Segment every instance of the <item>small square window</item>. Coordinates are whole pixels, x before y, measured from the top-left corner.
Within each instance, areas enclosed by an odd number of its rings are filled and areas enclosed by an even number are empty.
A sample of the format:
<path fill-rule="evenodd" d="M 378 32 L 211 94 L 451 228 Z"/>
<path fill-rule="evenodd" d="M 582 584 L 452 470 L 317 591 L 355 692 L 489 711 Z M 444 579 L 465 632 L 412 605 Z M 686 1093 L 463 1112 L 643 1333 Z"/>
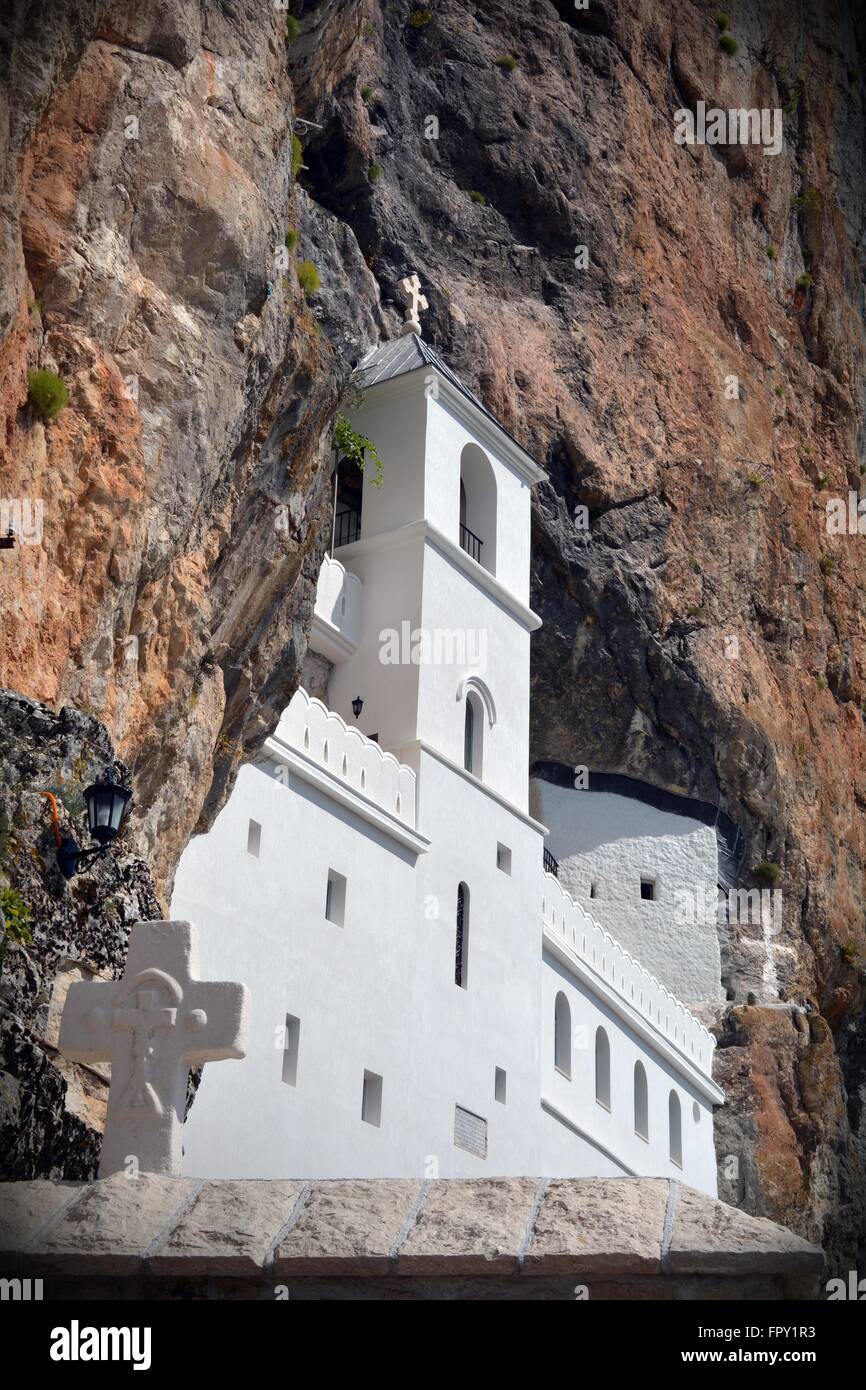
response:
<path fill-rule="evenodd" d="M 347 881 L 344 876 L 329 868 L 326 892 L 325 918 L 333 923 L 342 927 L 345 920 L 346 889 Z"/>
<path fill-rule="evenodd" d="M 504 1105 L 506 1102 L 506 1073 L 504 1069 L 497 1067 L 495 1069 L 495 1085 L 494 1092 L 495 1100 Z"/>
<path fill-rule="evenodd" d="M 509 848 L 500 843 L 497 846 L 496 860 L 497 868 L 507 875 L 511 875 L 511 867 L 512 857 L 510 848 Z"/>
<path fill-rule="evenodd" d="M 651 901 L 655 900 L 656 895 L 655 890 L 656 886 L 654 881 L 642 878 L 640 884 L 640 895 L 642 900 Z"/>
<path fill-rule="evenodd" d="M 377 1127 L 381 1127 L 382 1081 L 381 1076 L 365 1070 L 363 1076 L 362 1103 L 362 1121 Z"/>
<path fill-rule="evenodd" d="M 247 852 L 253 857 L 259 858 L 260 854 L 261 840 L 261 824 L 250 818 L 248 828 Z"/>

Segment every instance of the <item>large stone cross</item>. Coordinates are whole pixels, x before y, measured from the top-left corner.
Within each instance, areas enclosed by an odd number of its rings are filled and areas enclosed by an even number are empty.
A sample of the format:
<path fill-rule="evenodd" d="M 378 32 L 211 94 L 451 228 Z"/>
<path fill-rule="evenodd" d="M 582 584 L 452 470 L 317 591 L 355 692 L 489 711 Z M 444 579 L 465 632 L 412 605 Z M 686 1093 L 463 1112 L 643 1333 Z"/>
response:
<path fill-rule="evenodd" d="M 421 292 L 420 281 L 417 274 L 407 277 L 400 281 L 398 287 L 408 303 L 405 312 L 406 320 L 402 326 L 400 336 L 405 336 L 411 333 L 421 336 L 420 311 L 425 310 L 429 307 L 427 299 Z"/>
<path fill-rule="evenodd" d="M 100 1178 L 136 1165 L 135 1171 L 180 1175 L 182 1168 L 182 1132 L 189 1068 L 211 1061 L 245 1057 L 249 1016 L 249 992 L 244 984 L 199 981 L 196 930 L 189 922 L 139 922 L 132 927 L 125 973 L 120 981 L 77 982 L 70 986 L 61 1020 L 59 1049 L 69 1060 L 87 1063 L 111 1061 L 111 1082 L 99 1174 Z"/>

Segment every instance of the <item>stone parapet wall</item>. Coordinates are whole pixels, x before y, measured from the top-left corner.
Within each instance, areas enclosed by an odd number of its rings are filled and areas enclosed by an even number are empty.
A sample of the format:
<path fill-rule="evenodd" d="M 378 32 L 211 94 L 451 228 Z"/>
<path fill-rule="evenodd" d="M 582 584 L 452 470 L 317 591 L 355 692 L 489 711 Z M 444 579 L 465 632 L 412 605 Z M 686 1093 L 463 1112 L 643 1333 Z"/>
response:
<path fill-rule="evenodd" d="M 534 1300 L 589 1298 L 743 1299 L 816 1297 L 824 1260 L 821 1251 L 779 1225 L 746 1214 L 679 1184 L 655 1179 L 329 1180 L 219 1180 L 119 1176 L 86 1185 L 39 1181 L 0 1185 L 0 1277 L 43 1279 L 44 1297 L 161 1298 L 218 1297 L 251 1299 L 480 1298 Z"/>

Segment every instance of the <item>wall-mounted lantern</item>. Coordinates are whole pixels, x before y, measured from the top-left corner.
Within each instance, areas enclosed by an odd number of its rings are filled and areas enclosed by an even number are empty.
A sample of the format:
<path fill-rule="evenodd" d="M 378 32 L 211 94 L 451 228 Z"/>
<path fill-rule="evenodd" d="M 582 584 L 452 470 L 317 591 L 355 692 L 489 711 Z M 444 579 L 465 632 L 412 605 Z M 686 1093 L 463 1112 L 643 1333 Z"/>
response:
<path fill-rule="evenodd" d="M 53 822 L 58 864 L 64 877 L 68 879 L 74 876 L 84 861 L 94 857 L 103 857 L 120 832 L 126 810 L 132 796 L 131 791 L 118 785 L 107 774 L 85 789 L 84 796 L 87 808 L 88 822 L 91 838 L 98 842 L 92 847 L 82 851 L 73 837 L 61 837 L 57 815 L 56 801 L 52 793 L 42 793 L 52 802 Z"/>
<path fill-rule="evenodd" d="M 352 704 L 352 709 L 356 720 L 360 717 L 364 702 L 362 698 L 359 696 L 353 699 Z"/>

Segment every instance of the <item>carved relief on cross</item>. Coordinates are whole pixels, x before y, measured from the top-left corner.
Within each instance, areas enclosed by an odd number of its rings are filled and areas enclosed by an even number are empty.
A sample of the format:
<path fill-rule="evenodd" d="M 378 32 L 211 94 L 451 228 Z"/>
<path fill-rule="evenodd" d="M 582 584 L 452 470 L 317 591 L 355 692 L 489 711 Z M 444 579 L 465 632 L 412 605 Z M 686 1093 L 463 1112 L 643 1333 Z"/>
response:
<path fill-rule="evenodd" d="M 245 1056 L 249 1016 L 249 992 L 244 984 L 199 981 L 196 930 L 189 922 L 139 922 L 132 927 L 125 973 L 120 981 L 77 982 L 70 986 L 61 1020 L 59 1049 L 69 1060 L 87 1063 L 111 1061 L 111 1084 L 99 1171 L 100 1178 L 122 1170 L 134 1159 L 138 1171 L 178 1175 L 182 1172 L 182 1130 L 189 1069 L 206 1062 Z"/>
<path fill-rule="evenodd" d="M 427 299 L 421 292 L 419 276 L 414 274 L 410 277 L 406 277 L 398 283 L 398 287 L 406 301 L 406 320 L 402 326 L 400 336 L 405 336 L 411 333 L 421 336 L 421 328 L 419 315 L 421 310 L 425 310 L 429 307 Z"/>

